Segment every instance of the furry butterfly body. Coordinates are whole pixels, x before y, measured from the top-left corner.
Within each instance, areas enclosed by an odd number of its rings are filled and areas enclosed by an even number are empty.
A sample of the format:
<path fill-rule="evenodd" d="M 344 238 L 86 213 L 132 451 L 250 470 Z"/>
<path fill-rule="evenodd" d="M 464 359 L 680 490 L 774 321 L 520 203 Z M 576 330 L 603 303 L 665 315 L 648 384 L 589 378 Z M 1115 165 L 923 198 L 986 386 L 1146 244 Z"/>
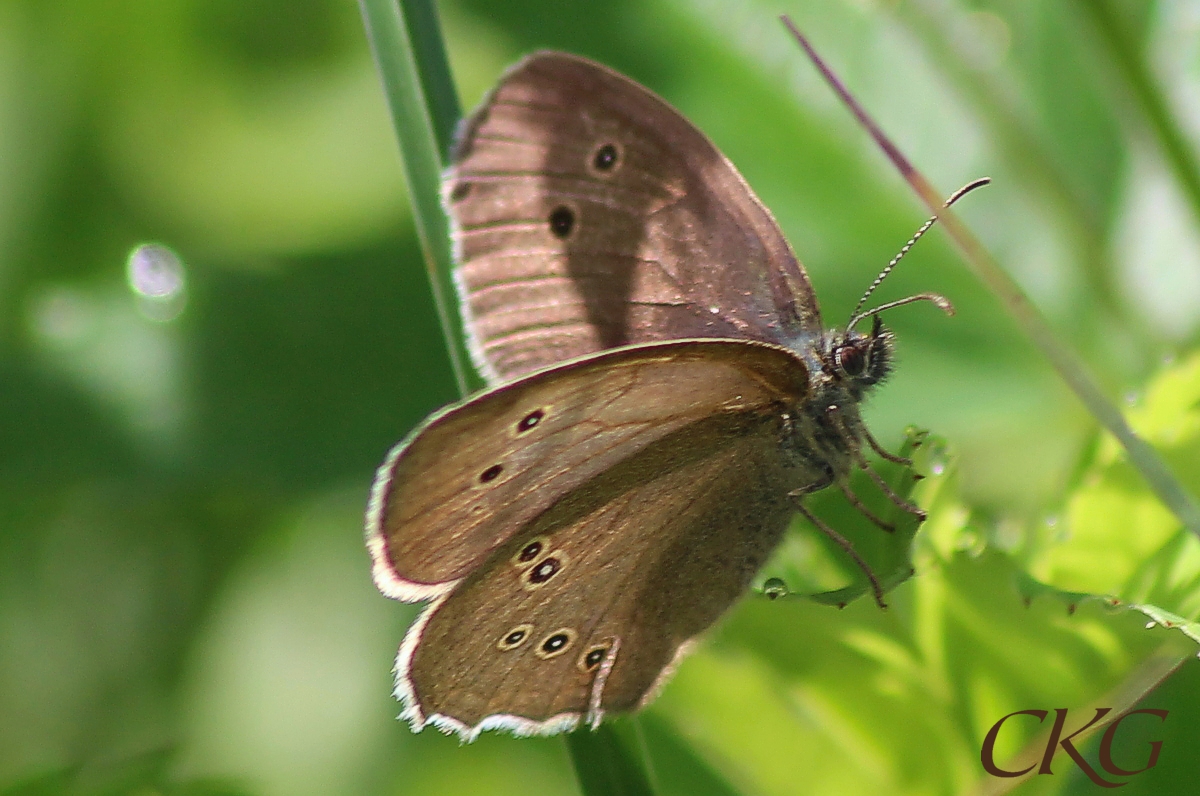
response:
<path fill-rule="evenodd" d="M 648 703 L 693 641 L 731 606 L 772 551 L 805 494 L 848 479 L 867 436 L 856 408 L 866 392 L 888 374 L 892 339 L 875 316 L 872 331 L 823 330 L 811 284 L 774 221 L 727 159 L 689 122 L 648 90 L 596 63 L 561 53 L 537 53 L 514 67 L 464 126 L 444 186 L 458 260 L 457 278 L 476 364 L 495 386 L 432 417 L 394 448 L 378 472 L 366 521 L 377 586 L 397 600 L 433 600 L 406 635 L 396 662 L 397 692 L 415 729 L 430 723 L 470 739 L 485 728 L 505 728 L 520 734 L 551 733 Z"/>

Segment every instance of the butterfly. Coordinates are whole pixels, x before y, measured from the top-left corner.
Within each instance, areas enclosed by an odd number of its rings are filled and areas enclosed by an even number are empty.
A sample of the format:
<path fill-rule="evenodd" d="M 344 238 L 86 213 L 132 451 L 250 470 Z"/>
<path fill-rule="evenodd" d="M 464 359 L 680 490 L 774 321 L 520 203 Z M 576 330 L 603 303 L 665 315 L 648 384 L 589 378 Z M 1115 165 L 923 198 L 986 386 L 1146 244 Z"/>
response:
<path fill-rule="evenodd" d="M 953 313 L 943 297 L 924 293 L 854 314 L 847 326 L 825 329 L 810 281 L 772 217 L 734 167 L 698 129 L 651 91 L 600 64 L 565 53 L 539 52 L 512 67 L 461 129 L 444 184 L 444 204 L 451 221 L 459 289 L 474 362 L 492 387 L 433 415 L 390 451 L 376 476 L 367 513 L 366 538 L 377 586 L 389 598 L 432 602 L 407 631 L 395 663 L 396 693 L 414 730 L 430 724 L 468 740 L 493 727 L 523 735 L 556 733 L 649 703 L 699 636 L 736 601 L 779 542 L 794 513 L 808 517 L 865 567 L 849 543 L 805 508 L 803 496 L 835 484 L 865 512 L 846 484 L 854 468 L 866 468 L 864 444 L 896 462 L 868 433 L 857 407 L 891 370 L 894 340 L 878 312 L 903 304 L 925 300 Z M 921 514 L 873 476 L 898 507 Z"/>

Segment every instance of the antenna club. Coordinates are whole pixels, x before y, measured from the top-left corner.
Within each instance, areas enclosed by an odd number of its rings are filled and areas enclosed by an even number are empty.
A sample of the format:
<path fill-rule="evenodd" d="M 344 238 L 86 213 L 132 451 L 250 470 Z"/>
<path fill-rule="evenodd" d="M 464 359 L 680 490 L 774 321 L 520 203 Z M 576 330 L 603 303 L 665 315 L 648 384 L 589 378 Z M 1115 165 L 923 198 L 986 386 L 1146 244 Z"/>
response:
<path fill-rule="evenodd" d="M 932 295 L 929 300 L 940 309 L 948 316 L 952 317 L 956 314 L 956 310 L 950 301 L 941 295 Z"/>
<path fill-rule="evenodd" d="M 991 183 L 991 177 L 985 176 L 976 179 L 965 185 L 957 191 L 945 202 L 944 206 L 948 207 L 953 204 L 968 193 L 980 187 L 982 187 Z"/>
<path fill-rule="evenodd" d="M 939 294 L 931 293 L 920 293 L 875 307 L 867 311 L 857 314 L 852 318 L 847 327 L 847 332 L 853 330 L 856 325 L 867 317 L 876 316 L 881 312 L 916 302 L 927 301 L 932 303 L 949 316 L 953 316 L 955 312 L 953 305 L 944 297 Z"/>

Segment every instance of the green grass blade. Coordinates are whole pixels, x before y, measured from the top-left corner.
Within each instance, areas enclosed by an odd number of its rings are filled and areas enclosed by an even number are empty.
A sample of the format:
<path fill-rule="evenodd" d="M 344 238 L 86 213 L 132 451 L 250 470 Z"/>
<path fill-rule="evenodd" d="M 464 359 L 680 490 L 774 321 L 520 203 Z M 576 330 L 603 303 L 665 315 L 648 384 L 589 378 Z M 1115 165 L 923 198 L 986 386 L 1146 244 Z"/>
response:
<path fill-rule="evenodd" d="M 382 81 L 402 154 L 403 166 L 437 312 L 460 393 L 464 395 L 482 383 L 467 365 L 470 361 L 465 335 L 454 307 L 453 264 L 447 219 L 440 205 L 440 182 L 450 138 L 461 114 L 450 79 L 435 10 L 427 0 L 405 0 L 403 12 L 395 0 L 359 0 L 366 31 Z"/>
<path fill-rule="evenodd" d="M 400 7 L 407 30 L 412 32 L 409 42 L 426 104 L 430 121 L 443 165 L 448 163 L 456 127 L 462 111 L 450 71 L 439 20 L 432 2 L 428 0 L 401 0 Z"/>
<path fill-rule="evenodd" d="M 573 763 L 581 791 L 586 796 L 651 796 L 654 792 L 647 773 L 630 747 L 610 725 L 602 725 L 594 731 L 582 728 L 566 736 L 567 747 Z"/>

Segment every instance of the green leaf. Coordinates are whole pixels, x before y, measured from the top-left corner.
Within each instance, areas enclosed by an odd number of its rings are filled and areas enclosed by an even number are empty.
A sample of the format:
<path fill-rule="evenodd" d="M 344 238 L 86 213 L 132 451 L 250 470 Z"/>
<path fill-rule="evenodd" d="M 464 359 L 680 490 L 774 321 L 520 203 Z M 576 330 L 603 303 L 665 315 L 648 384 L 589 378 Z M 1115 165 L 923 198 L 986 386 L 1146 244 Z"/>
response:
<path fill-rule="evenodd" d="M 1083 472 L 1079 487 L 1068 499 L 1061 519 L 1052 530 L 1048 545 L 1030 561 L 1030 573 L 1037 579 L 1062 590 L 1102 595 L 1130 603 L 1151 605 L 1183 617 L 1195 618 L 1200 612 L 1200 543 L 1143 485 L 1119 446 L 1109 437 L 1098 446 L 1091 464 Z M 1129 411 L 1131 424 L 1170 464 L 1188 489 L 1200 489 L 1200 353 L 1196 353 L 1156 376 L 1147 387 L 1144 399 Z"/>
<path fill-rule="evenodd" d="M 1068 707 L 1072 722 L 1094 715 L 1094 707 L 1112 707 L 1112 718 L 1135 706 L 1195 651 L 1200 629 L 1194 620 L 1193 539 L 1169 513 L 1159 509 L 1174 524 L 1152 545 L 1134 539 L 1112 551 L 1112 527 L 1080 540 L 1047 539 L 1036 557 L 1005 541 L 1010 533 L 984 515 L 973 515 L 957 496 L 954 461 L 939 453 L 940 476 L 922 481 L 913 495 L 930 510 L 930 519 L 915 536 L 912 558 L 918 573 L 891 592 L 887 612 L 862 599 L 837 612 L 810 600 L 747 600 L 711 643 L 685 666 L 652 711 L 675 725 L 730 780 L 753 792 L 789 794 L 800 780 L 814 792 L 908 793 L 918 782 L 922 792 L 958 793 L 990 783 L 979 762 L 981 741 L 995 721 L 1016 710 Z M 1139 431 L 1160 444 L 1163 455 L 1195 456 L 1195 414 L 1200 405 L 1200 356 L 1159 376 L 1133 417 Z M 1115 561 L 1105 572 L 1126 572 L 1127 594 L 1156 595 L 1159 603 L 1114 600 L 1102 593 L 1036 581 L 1025 566 L 1030 561 L 1081 562 L 1069 573 L 1088 572 L 1098 559 Z M 1071 504 L 1085 503 L 1125 466 L 1122 496 L 1138 504 L 1155 501 L 1144 483 L 1121 462 L 1121 447 L 1102 444 Z M 1013 771 L 1044 753 L 1044 727 L 1013 722 L 999 737 L 997 760 Z M 1133 536 L 1119 514 L 1110 521 Z M 1070 761 L 1055 761 L 1056 770 L 1066 770 Z M 1086 516 L 1106 517 L 1099 508 Z"/>
<path fill-rule="evenodd" d="M 913 540 L 921 526 L 916 517 L 890 500 L 862 470 L 852 473 L 849 489 L 878 519 L 895 527 L 888 533 L 857 509 L 834 487 L 805 498 L 805 502 L 824 523 L 846 539 L 875 575 L 885 594 L 914 575 Z M 792 533 L 756 580 L 756 592 L 770 599 L 810 599 L 828 605 L 843 606 L 873 591 L 869 578 L 834 541 L 825 537 L 807 521 L 798 517 Z M 927 508 L 935 501 L 945 482 L 950 460 L 945 440 L 910 427 L 897 454 L 913 460 L 912 468 L 881 460 L 871 465 L 897 497 Z M 849 576 L 849 585 L 834 587 Z"/>

